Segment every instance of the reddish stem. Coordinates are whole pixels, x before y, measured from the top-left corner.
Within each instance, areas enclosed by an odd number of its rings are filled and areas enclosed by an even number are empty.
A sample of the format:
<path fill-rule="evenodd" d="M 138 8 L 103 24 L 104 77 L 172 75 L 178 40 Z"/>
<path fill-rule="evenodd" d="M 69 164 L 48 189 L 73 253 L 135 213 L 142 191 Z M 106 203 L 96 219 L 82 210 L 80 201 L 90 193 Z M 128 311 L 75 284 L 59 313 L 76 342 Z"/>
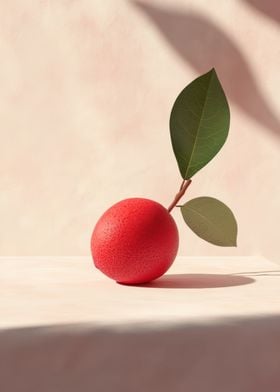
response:
<path fill-rule="evenodd" d="M 181 198 L 182 198 L 190 184 L 191 184 L 192 180 L 190 179 L 186 180 L 183 180 L 182 184 L 181 184 L 179 192 L 176 195 L 173 201 L 168 208 L 168 209 L 169 214 L 176 205 Z"/>

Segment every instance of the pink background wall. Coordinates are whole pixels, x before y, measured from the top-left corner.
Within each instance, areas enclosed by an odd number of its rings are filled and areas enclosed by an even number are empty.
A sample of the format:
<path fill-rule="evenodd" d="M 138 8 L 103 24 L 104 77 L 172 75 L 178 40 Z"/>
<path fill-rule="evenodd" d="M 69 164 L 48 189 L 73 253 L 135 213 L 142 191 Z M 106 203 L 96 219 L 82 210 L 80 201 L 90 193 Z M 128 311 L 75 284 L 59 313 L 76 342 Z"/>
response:
<path fill-rule="evenodd" d="M 0 5 L 0 139 L 0 255 L 89 255 L 89 240 L 94 223 L 105 209 L 122 198 L 140 196 L 155 199 L 167 206 L 179 187 L 180 177 L 170 144 L 168 124 L 171 107 L 180 90 L 194 78 L 215 65 L 230 102 L 232 119 L 229 139 L 221 152 L 208 166 L 195 176 L 186 198 L 207 195 L 219 198 L 232 208 L 239 222 L 238 248 L 218 248 L 200 240 L 186 228 L 178 210 L 174 213 L 181 235 L 180 255 L 242 255 L 261 254 L 279 261 L 280 183 L 280 95 L 280 7 L 278 1 L 238 0 L 143 1 L 140 5 L 130 1 L 59 0 L 39 1 L 1 0 Z"/>

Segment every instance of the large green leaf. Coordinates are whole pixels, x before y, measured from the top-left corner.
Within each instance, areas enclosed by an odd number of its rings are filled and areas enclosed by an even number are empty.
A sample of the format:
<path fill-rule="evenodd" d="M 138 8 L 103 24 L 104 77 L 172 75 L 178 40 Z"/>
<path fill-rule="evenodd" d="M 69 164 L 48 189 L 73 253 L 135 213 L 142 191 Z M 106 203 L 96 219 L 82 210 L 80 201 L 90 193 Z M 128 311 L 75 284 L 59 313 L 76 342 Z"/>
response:
<path fill-rule="evenodd" d="M 170 124 L 171 139 L 173 148 L 181 174 L 184 179 L 189 179 L 212 159 L 218 152 L 225 142 L 228 134 L 230 119 L 230 115 L 229 108 L 226 97 L 214 69 L 199 77 L 189 84 L 178 96 L 171 111 Z"/>
<path fill-rule="evenodd" d="M 189 201 L 180 208 L 184 219 L 188 226 L 201 238 L 215 245 L 222 246 L 237 246 L 237 223 L 231 210 L 223 203 L 215 198 L 207 197 L 199 197 Z"/>

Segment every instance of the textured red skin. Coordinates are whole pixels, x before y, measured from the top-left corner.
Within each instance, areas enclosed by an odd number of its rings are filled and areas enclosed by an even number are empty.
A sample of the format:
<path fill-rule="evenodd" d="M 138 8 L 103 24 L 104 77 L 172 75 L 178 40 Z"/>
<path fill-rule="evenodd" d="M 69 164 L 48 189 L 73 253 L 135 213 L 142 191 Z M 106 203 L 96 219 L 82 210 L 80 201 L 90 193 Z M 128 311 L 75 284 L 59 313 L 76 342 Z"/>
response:
<path fill-rule="evenodd" d="M 138 284 L 151 281 L 163 275 L 169 268 L 173 262 L 178 250 L 179 238 L 176 223 L 168 211 L 160 204 L 152 200 L 140 198 L 131 198 L 118 202 L 110 208 L 101 216 L 94 229 L 91 240 L 91 250 L 95 266 L 106 275 L 120 283 L 127 284 Z"/>

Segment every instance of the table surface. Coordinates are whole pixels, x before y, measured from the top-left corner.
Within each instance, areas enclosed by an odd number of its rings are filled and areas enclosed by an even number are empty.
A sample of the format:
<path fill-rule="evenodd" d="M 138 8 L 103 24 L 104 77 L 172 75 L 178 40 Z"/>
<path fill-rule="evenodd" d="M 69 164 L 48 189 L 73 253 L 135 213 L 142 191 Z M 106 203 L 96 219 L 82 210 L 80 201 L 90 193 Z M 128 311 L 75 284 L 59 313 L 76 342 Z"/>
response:
<path fill-rule="evenodd" d="M 108 278 L 95 269 L 90 257 L 1 257 L 0 262 L 1 267 L 0 282 L 0 328 L 13 328 L 29 326 L 44 326 L 83 323 L 112 326 L 140 323 L 146 326 L 156 323 L 187 323 L 216 319 L 242 318 L 280 315 L 280 267 L 261 257 L 178 257 L 166 275 L 151 283 L 140 286 L 127 286 L 118 284 Z"/>
<path fill-rule="evenodd" d="M 280 267 L 264 259 L 256 257 L 221 258 L 178 258 L 167 275 L 147 285 L 141 286 L 124 286 L 111 281 L 94 268 L 90 258 L 56 257 L 32 258 L 2 258 L 0 280 L 0 390 L 10 392 L 77 392 L 107 391 L 136 392 L 148 391 L 175 392 L 264 392 L 280 392 Z"/>

